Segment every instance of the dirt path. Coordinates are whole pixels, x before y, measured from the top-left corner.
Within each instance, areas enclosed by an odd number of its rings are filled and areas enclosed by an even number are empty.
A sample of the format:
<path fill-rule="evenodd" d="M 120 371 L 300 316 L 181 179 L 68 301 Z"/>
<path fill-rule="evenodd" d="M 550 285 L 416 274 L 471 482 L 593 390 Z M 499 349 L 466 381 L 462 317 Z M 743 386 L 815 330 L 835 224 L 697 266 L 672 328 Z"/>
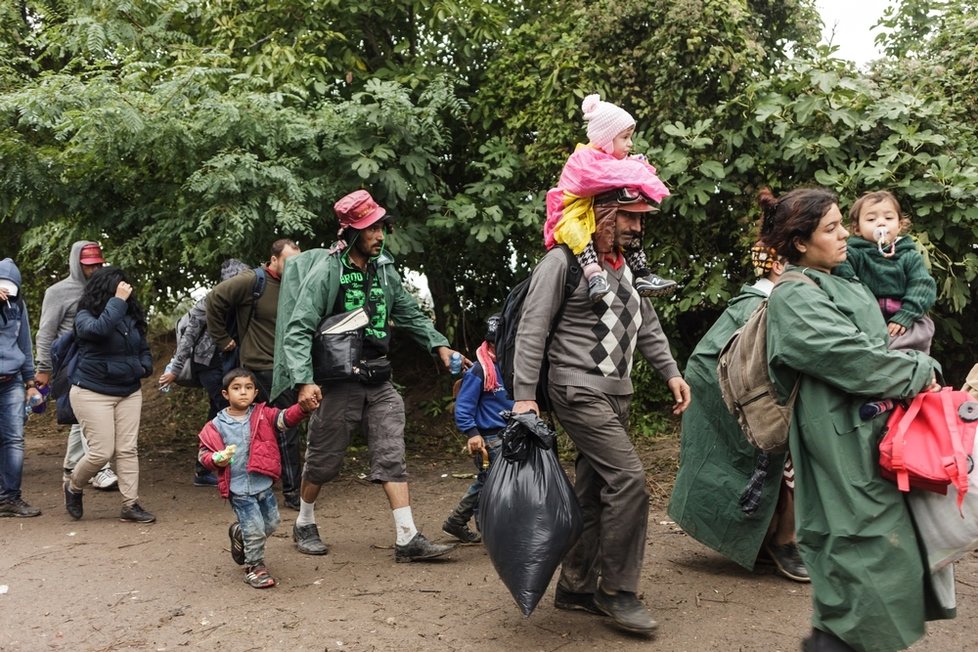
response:
<path fill-rule="evenodd" d="M 233 514 L 213 489 L 195 488 L 190 484 L 192 449 L 143 445 L 141 502 L 158 516 L 158 523 L 146 526 L 119 522 L 120 494 L 86 491 L 84 520 L 73 522 L 63 510 L 59 481 L 64 434 L 51 426 L 31 429 L 24 479 L 25 498 L 45 511 L 38 519 L 0 519 L 0 598 L 0 650 L 363 650 L 512 651 L 633 650 L 796 650 L 809 627 L 809 587 L 784 580 L 766 570 L 751 575 L 691 540 L 667 521 L 661 500 L 651 509 L 649 542 L 643 578 L 645 598 L 661 625 L 654 642 L 623 636 L 592 615 L 555 611 L 550 593 L 531 617 L 525 620 L 495 573 L 482 546 L 465 546 L 442 564 L 394 564 L 392 556 L 392 520 L 381 490 L 356 480 L 355 467 L 325 491 L 318 510 L 320 528 L 333 550 L 327 557 L 305 557 L 294 550 L 289 536 L 296 512 L 283 508 L 283 525 L 268 546 L 266 561 L 280 586 L 261 592 L 242 583 L 242 571 L 230 561 L 226 531 Z M 469 482 L 450 475 L 469 470 L 465 460 L 434 462 L 411 458 L 413 503 L 419 528 L 441 540 L 440 524 Z M 958 620 L 931 625 L 929 637 L 912 649 L 930 652 L 971 648 L 968 625 L 977 614 L 978 557 L 970 556 L 958 564 Z"/>

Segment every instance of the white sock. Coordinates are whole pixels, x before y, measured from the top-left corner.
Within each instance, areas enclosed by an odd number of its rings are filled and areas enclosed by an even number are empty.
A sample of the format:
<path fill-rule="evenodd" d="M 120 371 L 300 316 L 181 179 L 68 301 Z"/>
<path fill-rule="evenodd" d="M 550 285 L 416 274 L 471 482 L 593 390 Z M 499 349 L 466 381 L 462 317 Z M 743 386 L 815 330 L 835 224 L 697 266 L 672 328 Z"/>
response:
<path fill-rule="evenodd" d="M 300 498 L 300 507 L 299 514 L 295 521 L 295 525 L 299 527 L 316 523 L 314 510 L 315 502 L 310 503 L 305 501 Z"/>
<path fill-rule="evenodd" d="M 413 519 L 412 511 L 410 506 L 399 508 L 392 511 L 395 523 L 396 537 L 396 544 L 401 546 L 408 544 L 418 532 Z"/>

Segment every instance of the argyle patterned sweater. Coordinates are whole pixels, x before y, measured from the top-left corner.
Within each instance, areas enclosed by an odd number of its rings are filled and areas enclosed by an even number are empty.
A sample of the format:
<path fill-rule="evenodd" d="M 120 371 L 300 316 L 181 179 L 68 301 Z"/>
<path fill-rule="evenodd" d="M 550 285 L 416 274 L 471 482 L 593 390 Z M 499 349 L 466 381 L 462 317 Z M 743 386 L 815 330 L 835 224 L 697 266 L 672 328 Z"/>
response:
<path fill-rule="evenodd" d="M 641 298 L 633 288 L 631 271 L 626 264 L 616 270 L 603 261 L 611 290 L 598 304 L 590 301 L 584 279 L 567 299 L 567 305 L 548 352 L 550 384 L 589 387 L 611 395 L 630 395 L 633 391 L 630 375 L 636 348 L 665 380 L 680 375 L 657 316 L 648 299 Z M 553 318 L 564 299 L 564 282 L 567 265 L 566 254 L 556 247 L 547 253 L 533 272 L 515 344 L 514 400 L 535 400 L 535 390 L 542 364 L 547 335 Z"/>

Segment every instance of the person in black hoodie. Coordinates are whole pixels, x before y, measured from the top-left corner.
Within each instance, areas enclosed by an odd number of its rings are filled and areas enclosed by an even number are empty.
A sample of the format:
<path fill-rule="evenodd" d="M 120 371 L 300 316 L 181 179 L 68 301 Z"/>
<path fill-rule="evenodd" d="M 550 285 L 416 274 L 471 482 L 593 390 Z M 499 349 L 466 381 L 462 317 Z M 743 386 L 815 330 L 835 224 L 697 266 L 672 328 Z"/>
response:
<path fill-rule="evenodd" d="M 142 508 L 138 501 L 138 479 L 139 475 L 137 443 L 142 403 L 140 380 L 152 374 L 153 366 L 146 334 L 145 312 L 132 294 L 133 289 L 124 272 L 117 267 L 104 267 L 97 270 L 89 280 L 78 306 L 74 327 L 78 350 L 77 365 L 71 377 L 70 403 L 88 439 L 89 448 L 64 485 L 66 510 L 73 518 L 80 519 L 83 513 L 82 489 L 111 457 L 115 456 L 119 490 L 124 498 L 120 520 L 144 523 L 155 522 L 155 516 Z"/>

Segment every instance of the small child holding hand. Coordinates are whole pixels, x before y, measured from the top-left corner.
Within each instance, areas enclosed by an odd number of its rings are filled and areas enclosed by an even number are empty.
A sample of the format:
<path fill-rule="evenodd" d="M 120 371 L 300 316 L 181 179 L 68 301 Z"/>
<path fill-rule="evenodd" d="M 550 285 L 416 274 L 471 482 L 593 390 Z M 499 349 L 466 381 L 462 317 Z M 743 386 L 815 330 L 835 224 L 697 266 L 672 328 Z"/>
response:
<path fill-rule="evenodd" d="M 281 462 L 277 433 L 297 425 L 308 415 L 298 403 L 283 411 L 262 403 L 254 404 L 258 391 L 255 375 L 251 371 L 238 367 L 224 375 L 222 395 L 230 404 L 203 427 L 199 434 L 200 444 L 198 458 L 203 466 L 217 473 L 219 491 L 222 497 L 229 498 L 237 519 L 229 528 L 232 557 L 237 564 L 246 566 L 245 582 L 254 588 L 270 588 L 276 584 L 264 565 L 264 549 L 267 538 L 279 525 L 280 517 L 272 485 L 281 476 Z"/>

